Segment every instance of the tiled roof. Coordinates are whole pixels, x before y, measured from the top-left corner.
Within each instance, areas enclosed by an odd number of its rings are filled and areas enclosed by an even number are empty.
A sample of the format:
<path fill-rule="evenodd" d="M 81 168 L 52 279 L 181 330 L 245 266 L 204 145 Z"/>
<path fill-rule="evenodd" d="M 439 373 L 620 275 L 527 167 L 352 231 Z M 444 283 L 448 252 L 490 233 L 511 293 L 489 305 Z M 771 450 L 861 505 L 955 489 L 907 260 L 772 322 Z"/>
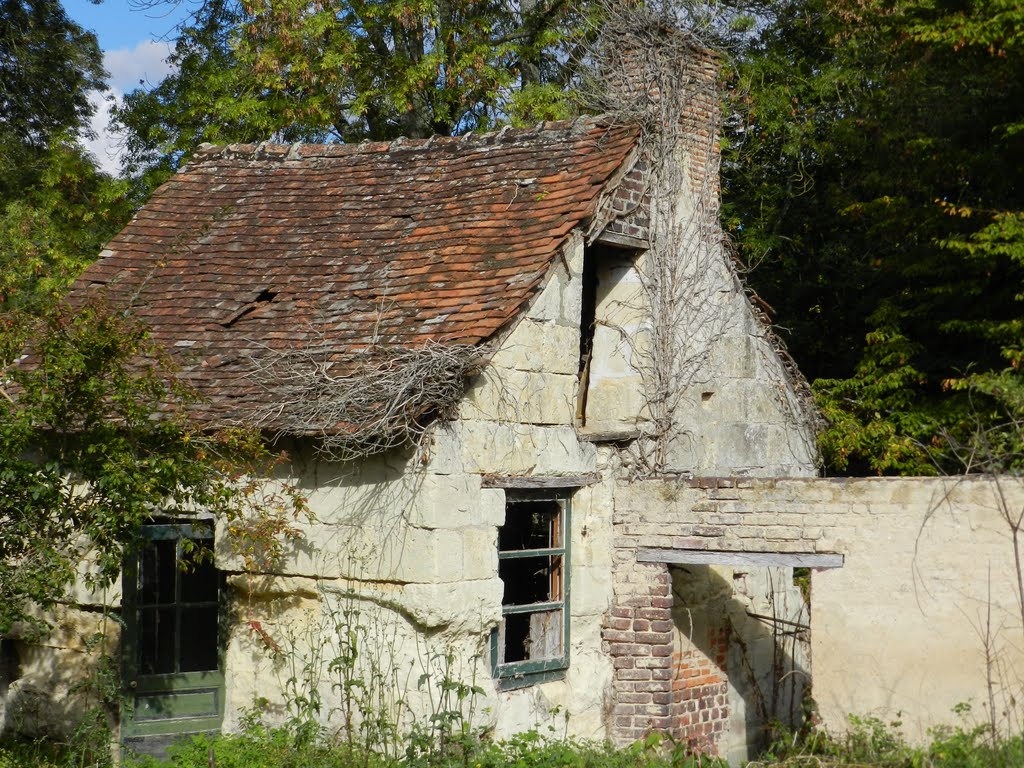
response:
<path fill-rule="evenodd" d="M 267 349 L 297 349 L 314 344 L 342 357 L 376 340 L 412 348 L 429 340 L 476 344 L 490 337 L 512 319 L 537 288 L 570 231 L 594 216 L 601 193 L 635 146 L 636 130 L 592 119 L 466 137 L 351 145 L 241 145 L 202 149 L 185 169 L 163 185 L 74 286 L 78 296 L 104 284 L 115 301 L 132 301 L 135 313 L 151 326 L 154 337 L 177 355 L 185 376 L 207 400 L 201 415 L 221 422 L 244 418 L 270 396 L 251 377 L 252 357 Z"/>

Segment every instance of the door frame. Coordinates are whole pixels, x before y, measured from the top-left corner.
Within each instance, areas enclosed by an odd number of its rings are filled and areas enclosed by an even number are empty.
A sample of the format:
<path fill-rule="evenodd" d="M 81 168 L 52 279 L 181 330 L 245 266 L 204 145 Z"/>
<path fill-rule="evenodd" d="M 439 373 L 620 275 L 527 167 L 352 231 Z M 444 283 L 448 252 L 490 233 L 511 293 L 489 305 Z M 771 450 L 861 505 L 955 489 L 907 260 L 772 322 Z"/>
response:
<path fill-rule="evenodd" d="M 136 751 L 150 752 L 142 742 L 153 741 L 160 750 L 176 737 L 187 734 L 219 732 L 224 714 L 223 574 L 217 570 L 217 670 L 142 675 L 138 668 L 139 640 L 139 552 L 149 542 L 172 539 L 176 542 L 175 551 L 176 559 L 181 559 L 183 539 L 199 541 L 213 549 L 214 522 L 196 522 L 159 521 L 141 526 L 139 545 L 127 553 L 123 570 L 122 587 L 122 651 L 121 742 Z M 175 579 L 175 605 L 180 605 L 180 574 Z"/>

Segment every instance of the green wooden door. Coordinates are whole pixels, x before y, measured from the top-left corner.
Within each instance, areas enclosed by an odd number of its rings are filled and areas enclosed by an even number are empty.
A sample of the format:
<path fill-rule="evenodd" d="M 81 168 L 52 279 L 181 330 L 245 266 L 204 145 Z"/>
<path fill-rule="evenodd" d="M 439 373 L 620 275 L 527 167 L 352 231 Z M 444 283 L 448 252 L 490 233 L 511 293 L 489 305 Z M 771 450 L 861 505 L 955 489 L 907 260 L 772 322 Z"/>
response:
<path fill-rule="evenodd" d="M 123 582 L 123 671 L 124 691 L 121 727 L 122 741 L 129 750 L 156 755 L 162 754 L 167 745 L 183 735 L 218 731 L 223 717 L 223 677 L 220 635 L 220 602 L 223 578 L 210 561 L 196 553 L 212 548 L 212 527 L 195 524 L 156 524 L 144 526 L 142 544 L 125 564 Z"/>

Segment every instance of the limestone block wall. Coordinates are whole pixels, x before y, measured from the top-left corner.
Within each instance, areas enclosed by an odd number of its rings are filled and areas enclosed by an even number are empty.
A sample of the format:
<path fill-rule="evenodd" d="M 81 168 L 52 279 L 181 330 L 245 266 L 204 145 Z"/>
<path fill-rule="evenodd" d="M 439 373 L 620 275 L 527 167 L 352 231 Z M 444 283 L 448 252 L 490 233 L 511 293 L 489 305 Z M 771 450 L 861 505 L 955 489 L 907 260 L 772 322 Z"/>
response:
<path fill-rule="evenodd" d="M 104 653 L 117 653 L 120 627 L 115 616 L 103 614 L 99 605 L 93 606 L 96 610 L 87 610 L 82 606 L 61 605 L 48 616 L 53 628 L 42 637 L 29 641 L 23 637 L 0 637 L 0 736 L 16 735 L 31 738 L 48 736 L 69 737 L 86 710 L 105 707 L 99 695 Z"/>
<path fill-rule="evenodd" d="M 292 464 L 281 472 L 308 493 L 314 520 L 299 522 L 301 533 L 276 573 L 252 575 L 222 547 L 217 565 L 231 573 L 235 612 L 227 655 L 227 728 L 235 727 L 241 715 L 260 697 L 265 711 L 285 717 L 298 663 L 300 683 L 318 694 L 322 719 L 332 728 L 346 721 L 343 688 L 330 662 L 345 655 L 342 639 L 351 630 L 371 632 L 377 658 L 361 660 L 408 702 L 403 717 L 423 719 L 433 713 L 428 688 L 447 675 L 485 689 L 475 702 L 476 725 L 489 725 L 501 736 L 549 722 L 556 711 L 560 731 L 566 716 L 570 733 L 597 738 L 604 737 L 606 698 L 611 676 L 611 660 L 601 654 L 600 630 L 611 600 L 611 509 L 614 487 L 597 447 L 578 438 L 575 429 L 583 241 L 578 236 L 569 241 L 561 264 L 493 353 L 488 366 L 472 384 L 455 421 L 437 426 L 421 448 L 348 466 L 319 459 L 308 446 L 294 445 Z M 570 665 L 563 679 L 502 693 L 491 680 L 489 638 L 500 620 L 503 585 L 498 577 L 497 532 L 505 516 L 505 491 L 484 481 L 497 475 L 606 477 L 573 493 L 571 536 Z M 450 652 L 454 667 L 439 669 Z M 422 687 L 416 684 L 423 673 L 432 681 Z"/>
<path fill-rule="evenodd" d="M 651 418 L 646 403 L 645 366 L 650 359 L 650 308 L 641 273 L 645 268 L 646 258 L 644 254 L 595 248 L 589 255 L 595 258 L 596 300 L 592 350 L 588 374 L 588 388 L 582 433 L 635 433 Z"/>
<path fill-rule="evenodd" d="M 38 637 L 27 627 L 15 627 L 10 636 L 0 638 L 0 736 L 16 735 L 33 738 L 56 734 L 60 738 L 70 736 L 85 711 L 102 706 L 98 691 L 105 681 L 99 676 L 107 674 L 104 655 L 116 655 L 119 647 L 120 625 L 117 616 L 121 600 L 120 583 L 104 588 L 89 588 L 84 578 L 94 565 L 87 558 L 78 565 L 80 580 L 73 585 L 64 603 L 59 604 L 45 617 L 51 628 Z M 107 712 L 113 722 L 117 713 Z"/>
<path fill-rule="evenodd" d="M 723 276 L 719 292 L 705 308 L 704 322 L 696 318 L 687 339 L 680 339 L 680 346 L 705 351 L 705 356 L 694 360 L 694 369 L 682 391 L 676 417 L 680 429 L 672 448 L 670 466 L 673 471 L 703 475 L 814 476 L 817 472 L 817 455 L 814 438 L 784 370 L 768 338 L 766 329 L 753 315 L 744 295 L 727 290 L 733 276 Z"/>
<path fill-rule="evenodd" d="M 909 738 L 924 739 L 928 727 L 955 722 L 954 705 L 970 702 L 975 717 L 985 722 L 992 710 L 1001 728 L 1019 727 L 1021 684 L 1024 679 L 1024 642 L 1010 520 L 1017 520 L 1024 509 L 1024 482 L 1013 479 L 970 478 L 774 479 L 731 478 L 646 481 L 616 489 L 616 557 L 629 562 L 626 552 L 652 548 L 694 552 L 841 553 L 843 567 L 814 572 L 811 588 L 813 692 L 824 726 L 834 730 L 845 730 L 848 714 L 877 716 L 886 721 L 900 720 Z"/>

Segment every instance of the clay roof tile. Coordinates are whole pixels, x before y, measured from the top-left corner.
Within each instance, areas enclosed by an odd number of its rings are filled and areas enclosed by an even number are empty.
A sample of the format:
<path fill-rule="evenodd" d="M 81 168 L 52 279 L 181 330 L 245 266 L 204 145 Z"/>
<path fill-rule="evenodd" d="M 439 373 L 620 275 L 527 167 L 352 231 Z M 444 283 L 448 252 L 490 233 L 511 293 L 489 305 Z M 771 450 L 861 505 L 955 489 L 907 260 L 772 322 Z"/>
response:
<path fill-rule="evenodd" d="M 114 297 L 132 300 L 135 313 L 150 325 L 154 337 L 179 356 L 184 376 L 206 400 L 196 415 L 221 421 L 244 419 L 268 395 L 247 378 L 248 351 L 319 342 L 340 356 L 362 348 L 382 333 L 384 342 L 412 346 L 440 338 L 479 344 L 509 322 L 536 290 L 569 233 L 595 213 L 599 196 L 635 148 L 636 129 L 587 118 L 463 137 L 337 145 L 242 144 L 200 147 L 190 163 L 160 189 L 77 282 L 72 295 L 103 283 Z"/>

